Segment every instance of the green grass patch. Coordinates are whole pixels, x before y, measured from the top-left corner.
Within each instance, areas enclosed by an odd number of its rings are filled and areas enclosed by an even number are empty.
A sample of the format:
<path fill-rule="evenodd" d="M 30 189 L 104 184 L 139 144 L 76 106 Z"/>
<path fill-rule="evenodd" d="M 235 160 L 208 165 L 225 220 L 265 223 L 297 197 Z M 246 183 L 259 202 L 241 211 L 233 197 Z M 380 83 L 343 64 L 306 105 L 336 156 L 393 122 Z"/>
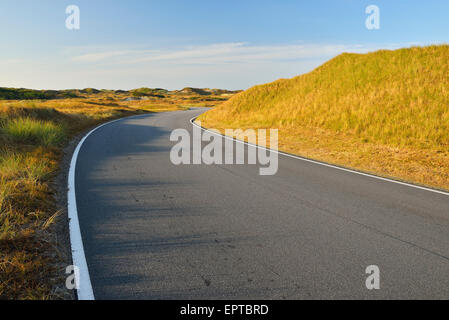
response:
<path fill-rule="evenodd" d="M 38 145 L 48 147 L 53 147 L 61 145 L 64 141 L 66 137 L 65 129 L 63 125 L 54 123 L 49 121 L 44 121 L 32 119 L 33 118 L 19 118 L 13 119 L 7 122 L 2 131 L 6 137 L 11 139 L 15 142 L 20 143 Z"/>

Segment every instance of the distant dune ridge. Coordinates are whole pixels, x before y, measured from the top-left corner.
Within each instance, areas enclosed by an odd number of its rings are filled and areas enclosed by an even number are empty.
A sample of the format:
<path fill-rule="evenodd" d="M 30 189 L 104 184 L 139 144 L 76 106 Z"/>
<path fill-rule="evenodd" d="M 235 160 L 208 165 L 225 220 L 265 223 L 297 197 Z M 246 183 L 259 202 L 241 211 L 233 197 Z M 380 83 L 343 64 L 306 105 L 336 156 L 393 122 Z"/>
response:
<path fill-rule="evenodd" d="M 217 128 L 255 128 L 268 127 L 280 129 L 280 149 L 336 163 L 434 186 L 449 188 L 449 45 L 416 47 L 391 51 L 383 50 L 366 54 L 341 54 L 310 73 L 290 79 L 282 79 L 268 84 L 256 86 L 235 96 L 217 108 L 208 112 L 200 118 L 205 126 Z"/>
<path fill-rule="evenodd" d="M 157 88 L 146 88 L 146 87 L 130 90 L 110 90 L 104 89 L 100 90 L 93 88 L 58 90 L 37 90 L 21 88 L 10 88 L 0 87 L 0 100 L 48 100 L 57 99 L 80 98 L 89 95 L 89 99 L 93 95 L 111 94 L 120 95 L 131 95 L 135 97 L 156 97 L 163 98 L 170 95 L 191 95 L 208 96 L 212 95 L 219 96 L 230 96 L 241 91 L 233 91 L 221 89 L 197 88 L 192 88 L 188 87 L 181 90 L 170 91 L 165 89 Z"/>

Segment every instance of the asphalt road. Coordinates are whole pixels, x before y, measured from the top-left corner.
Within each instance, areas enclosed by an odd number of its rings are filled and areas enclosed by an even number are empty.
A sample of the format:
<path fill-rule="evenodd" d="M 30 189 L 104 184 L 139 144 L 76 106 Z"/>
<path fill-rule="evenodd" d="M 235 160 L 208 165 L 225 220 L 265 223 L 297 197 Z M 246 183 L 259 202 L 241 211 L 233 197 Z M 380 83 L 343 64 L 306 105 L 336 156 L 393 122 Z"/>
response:
<path fill-rule="evenodd" d="M 175 143 L 169 141 L 170 132 L 178 128 L 192 129 L 190 119 L 203 110 L 153 114 L 122 120 L 102 127 L 87 139 L 80 152 L 76 169 L 76 195 L 82 235 L 94 293 L 97 299 L 388 299 L 449 299 L 449 196 L 371 178 L 282 156 L 279 160 L 279 172 L 274 176 L 259 176 L 259 166 L 249 165 L 172 165 L 168 154 Z M 380 290 L 367 290 L 365 268 L 376 264 L 381 271 Z"/>

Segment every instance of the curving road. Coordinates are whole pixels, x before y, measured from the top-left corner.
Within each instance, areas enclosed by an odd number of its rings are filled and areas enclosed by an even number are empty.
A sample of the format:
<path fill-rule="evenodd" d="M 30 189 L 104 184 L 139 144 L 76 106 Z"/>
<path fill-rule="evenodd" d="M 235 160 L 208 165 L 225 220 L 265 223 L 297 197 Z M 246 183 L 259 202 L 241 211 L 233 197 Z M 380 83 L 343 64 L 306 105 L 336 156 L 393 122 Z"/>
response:
<path fill-rule="evenodd" d="M 449 299 L 449 196 L 405 186 L 282 156 L 279 160 L 279 170 L 276 176 L 259 176 L 259 167 L 251 165 L 189 166 L 173 166 L 168 156 L 174 143 L 168 141 L 171 131 L 178 128 L 193 129 L 189 120 L 205 110 L 152 114 L 121 120 L 103 127 L 92 134 L 85 142 L 80 152 L 76 169 L 76 197 L 84 246 L 94 292 L 97 299 L 392 299 Z M 367 290 L 365 268 L 376 264 L 381 271 L 380 290 Z"/>

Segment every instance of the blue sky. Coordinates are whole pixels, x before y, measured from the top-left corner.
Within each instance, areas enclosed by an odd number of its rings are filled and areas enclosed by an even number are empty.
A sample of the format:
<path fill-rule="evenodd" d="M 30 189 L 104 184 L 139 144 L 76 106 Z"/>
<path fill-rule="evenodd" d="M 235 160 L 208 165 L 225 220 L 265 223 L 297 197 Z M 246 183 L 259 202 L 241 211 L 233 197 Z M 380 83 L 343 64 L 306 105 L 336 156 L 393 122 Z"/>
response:
<path fill-rule="evenodd" d="M 163 0 L 157 1 L 143 0 L 0 0 L 0 86 L 54 89 L 91 87 L 115 89 L 129 89 L 143 86 L 176 89 L 187 86 L 245 89 L 253 85 L 295 76 L 309 71 L 342 52 L 365 52 L 384 48 L 388 49 L 437 43 L 449 43 L 449 1 L 445 0 L 313 0 L 238 0 Z M 81 29 L 76 31 L 65 29 L 66 11 L 68 5 L 78 5 L 81 13 Z M 365 26 L 366 15 L 365 8 L 369 5 L 377 5 L 380 9 L 381 30 L 368 30 Z"/>

